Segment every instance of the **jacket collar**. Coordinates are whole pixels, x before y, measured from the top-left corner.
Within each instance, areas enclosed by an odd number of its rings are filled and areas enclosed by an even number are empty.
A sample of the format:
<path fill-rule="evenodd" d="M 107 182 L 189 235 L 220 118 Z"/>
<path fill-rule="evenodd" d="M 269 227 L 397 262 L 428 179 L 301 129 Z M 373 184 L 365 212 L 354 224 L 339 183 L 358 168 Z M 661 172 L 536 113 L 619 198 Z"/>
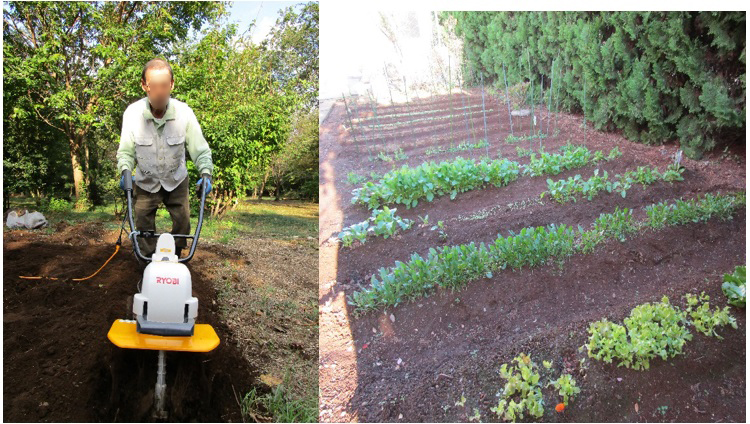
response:
<path fill-rule="evenodd" d="M 172 102 L 170 97 L 167 103 L 167 109 L 162 119 L 163 120 L 175 120 L 175 113 L 174 102 Z M 148 120 L 154 120 L 156 119 L 153 115 L 151 111 L 147 96 L 144 100 L 146 104 L 143 113 L 143 117 Z"/>

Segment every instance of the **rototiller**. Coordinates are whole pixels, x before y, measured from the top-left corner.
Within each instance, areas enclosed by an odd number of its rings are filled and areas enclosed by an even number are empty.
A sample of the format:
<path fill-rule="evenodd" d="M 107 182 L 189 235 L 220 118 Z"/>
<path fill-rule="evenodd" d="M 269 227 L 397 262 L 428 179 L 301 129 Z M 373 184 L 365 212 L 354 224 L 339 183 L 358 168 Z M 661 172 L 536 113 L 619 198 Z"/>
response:
<path fill-rule="evenodd" d="M 126 212 L 130 227 L 130 236 L 136 257 L 147 264 L 144 270 L 141 287 L 132 299 L 133 320 L 119 319 L 114 322 L 108 333 L 109 340 L 120 348 L 154 350 L 158 351 L 158 369 L 155 393 L 155 412 L 156 418 L 166 419 L 165 403 L 166 377 L 165 351 L 208 352 L 218 347 L 220 341 L 214 329 L 208 324 L 196 324 L 198 313 L 198 299 L 192 296 L 191 275 L 185 263 L 192 259 L 197 246 L 202 226 L 206 193 L 204 186 L 208 180 L 208 176 L 203 176 L 203 182 L 199 189 L 201 194 L 199 218 L 194 235 L 159 233 L 152 231 L 136 231 L 132 214 L 133 198 L 133 190 L 130 170 L 123 171 L 127 204 Z M 146 238 L 158 237 L 155 253 L 150 258 L 143 256 L 138 245 L 138 236 Z M 175 238 L 193 239 L 187 258 L 177 258 L 175 246 Z"/>

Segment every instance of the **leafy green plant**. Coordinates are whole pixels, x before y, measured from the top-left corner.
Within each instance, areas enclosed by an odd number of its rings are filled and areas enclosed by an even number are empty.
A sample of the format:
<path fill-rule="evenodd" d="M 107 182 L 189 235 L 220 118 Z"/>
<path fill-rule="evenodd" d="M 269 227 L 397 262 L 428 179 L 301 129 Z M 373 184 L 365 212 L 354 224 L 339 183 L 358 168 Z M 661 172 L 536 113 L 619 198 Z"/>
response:
<path fill-rule="evenodd" d="M 370 224 L 369 218 L 368 220 L 355 224 L 345 228 L 339 233 L 338 238 L 341 240 L 344 247 L 351 247 L 354 241 L 358 241 L 361 243 L 365 243 L 369 232 Z"/>
<path fill-rule="evenodd" d="M 365 176 L 361 176 L 353 172 L 349 172 L 347 175 L 347 182 L 354 185 L 359 184 L 363 182 L 367 179 Z"/>
<path fill-rule="evenodd" d="M 724 293 L 728 299 L 728 303 L 737 307 L 745 308 L 746 299 L 746 266 L 737 266 L 732 274 L 724 274 L 722 288 Z"/>
<path fill-rule="evenodd" d="M 647 186 L 652 184 L 662 178 L 662 176 L 656 168 L 651 168 L 643 166 L 639 166 L 635 171 L 629 171 L 625 174 L 631 173 L 634 182 L 641 184 L 644 188 Z"/>
<path fill-rule="evenodd" d="M 385 162 L 392 162 L 394 159 L 389 155 L 385 152 L 382 152 L 382 151 L 378 153 L 377 158 Z"/>
<path fill-rule="evenodd" d="M 597 158 L 592 158 L 592 154 L 585 146 L 580 146 L 573 149 L 566 150 L 560 154 L 556 154 L 540 152 L 538 158 L 535 153 L 530 155 L 530 164 L 524 168 L 524 175 L 536 176 L 545 175 L 556 175 L 566 170 L 578 168 L 585 166 L 591 163 L 596 163 L 600 160 L 604 160 L 603 154 L 599 155 L 601 159 Z M 609 155 L 612 156 L 611 150 Z"/>
<path fill-rule="evenodd" d="M 665 360 L 681 353 L 684 346 L 692 337 L 685 324 L 686 316 L 680 309 L 671 305 L 665 295 L 660 303 L 646 303 L 635 307 L 624 321 L 624 326 L 610 322 L 605 319 L 590 324 L 588 331 L 590 335 L 588 342 L 585 346 L 588 351 L 588 356 L 609 363 L 615 359 L 619 360 L 618 366 L 624 366 L 638 370 L 649 369 L 650 361 L 658 356 Z"/>
<path fill-rule="evenodd" d="M 526 157 L 530 156 L 535 153 L 535 151 L 531 149 L 524 149 L 524 148 L 520 146 L 516 146 L 516 150 L 518 157 Z M 539 153 L 544 152 L 542 151 L 544 150 L 540 149 Z"/>
<path fill-rule="evenodd" d="M 506 138 L 506 143 L 516 143 L 522 141 L 526 141 L 536 139 L 542 139 L 547 138 L 547 135 L 543 133 L 542 134 L 540 129 L 536 135 L 519 136 L 511 135 L 509 134 Z"/>
<path fill-rule="evenodd" d="M 619 157 L 622 156 L 622 153 L 616 145 L 614 148 L 612 148 L 607 156 L 606 161 L 610 161 Z"/>
<path fill-rule="evenodd" d="M 671 164 L 663 174 L 662 177 L 665 181 L 671 182 L 676 181 L 683 181 L 684 179 L 681 174 L 684 172 L 684 168 L 683 168 L 678 164 Z"/>
<path fill-rule="evenodd" d="M 570 374 L 565 373 L 556 380 L 550 383 L 554 387 L 558 390 L 559 395 L 563 397 L 563 403 L 567 406 L 570 398 L 580 393 L 581 389 L 577 387 L 575 379 L 574 380 Z"/>
<path fill-rule="evenodd" d="M 51 197 L 48 204 L 47 209 L 51 212 L 66 212 L 71 210 L 72 206 L 69 202 L 64 199 L 60 199 L 53 197 Z"/>
<path fill-rule="evenodd" d="M 413 225 L 413 221 L 408 219 L 402 219 L 395 214 L 397 209 L 391 209 L 386 206 L 382 209 L 373 209 L 371 217 L 367 220 L 345 228 L 340 232 L 338 236 L 344 247 L 350 247 L 355 240 L 364 243 L 369 235 L 382 236 L 386 239 L 401 230 L 407 230 Z"/>
<path fill-rule="evenodd" d="M 717 217 L 722 220 L 732 219 L 732 215 L 736 207 L 745 205 L 746 199 L 744 192 L 727 195 L 714 194 L 708 193 L 704 196 L 699 196 L 695 199 L 685 200 L 678 200 L 672 204 L 662 202 L 646 207 L 648 219 L 646 225 L 655 228 L 701 222 L 705 222 L 713 217 Z"/>
<path fill-rule="evenodd" d="M 432 202 L 435 196 L 450 195 L 451 199 L 455 198 L 458 193 L 478 188 L 487 184 L 491 184 L 498 187 L 503 186 L 517 179 L 520 172 L 519 164 L 506 159 L 490 161 L 486 160 L 476 163 L 472 160 L 459 157 L 453 161 L 436 164 L 434 162 L 426 163 L 414 168 L 404 166 L 386 173 L 377 183 L 369 182 L 353 191 L 352 203 L 359 203 L 367 205 L 371 209 L 376 208 L 383 204 L 404 204 L 408 208 L 415 207 L 422 198 Z"/>
<path fill-rule="evenodd" d="M 639 183 L 645 186 L 655 182 L 662 177 L 656 168 L 650 168 L 641 166 L 635 171 L 628 171 L 621 175 L 614 176 L 618 181 L 609 181 L 609 175 L 605 170 L 601 176 L 598 169 L 594 170 L 594 175 L 587 180 L 583 180 L 580 175 L 563 180 L 554 181 L 551 179 L 547 179 L 548 187 L 548 191 L 542 192 L 541 197 L 548 195 L 558 202 L 563 203 L 576 200 L 575 195 L 580 194 L 585 196 L 590 200 L 600 192 L 605 191 L 610 193 L 614 191 L 619 192 L 623 198 L 634 183 Z"/>
<path fill-rule="evenodd" d="M 464 395 L 465 394 L 462 394 L 461 399 L 455 403 L 455 407 L 456 406 L 464 407 L 465 405 L 466 399 Z"/>
<path fill-rule="evenodd" d="M 621 241 L 625 241 L 627 235 L 638 231 L 639 225 L 634 220 L 632 216 L 632 210 L 627 208 L 621 209 L 617 206 L 614 212 L 607 214 L 601 214 L 592 225 L 592 229 L 584 232 L 583 228 L 579 227 L 580 236 L 577 248 L 584 253 L 589 253 L 593 251 L 596 246 L 609 238 L 617 239 Z"/>
<path fill-rule="evenodd" d="M 438 221 L 436 225 L 432 227 L 431 226 L 431 231 L 439 230 L 438 231 L 438 233 L 441 240 L 447 240 L 448 236 L 444 229 L 444 225 L 443 221 Z"/>
<path fill-rule="evenodd" d="M 720 339 L 724 339 L 715 331 L 715 327 L 729 325 L 736 329 L 738 328 L 735 318 L 730 314 L 728 305 L 721 309 L 718 307 L 712 312 L 709 303 L 710 297 L 703 292 L 698 296 L 691 294 L 686 294 L 685 296 L 687 303 L 686 313 L 690 316 L 692 323 L 698 331 L 708 336 L 714 336 Z"/>
<path fill-rule="evenodd" d="M 544 403 L 540 383 L 540 374 L 534 370 L 538 368 L 528 355 L 521 354 L 512 360 L 511 365 L 502 364 L 499 372 L 501 377 L 506 380 L 498 405 L 490 409 L 500 418 L 513 422 L 523 418 L 526 411 L 530 416 L 537 418 L 542 417 L 544 412 Z M 514 361 L 516 365 L 512 365 Z"/>
<path fill-rule="evenodd" d="M 540 198 L 543 199 L 548 194 L 555 200 L 560 203 L 564 203 L 571 200 L 575 201 L 575 194 L 577 191 L 577 184 L 581 178 L 580 174 L 573 177 L 570 177 L 566 180 L 553 181 L 552 179 L 547 179 L 548 189 L 547 191 L 541 193 Z"/>
<path fill-rule="evenodd" d="M 452 153 L 470 150 L 475 149 L 479 149 L 489 147 L 489 143 L 484 140 L 479 140 L 478 142 L 474 143 L 465 142 L 457 145 L 445 148 L 441 146 L 429 148 L 425 151 L 425 155 L 428 156 L 445 153 Z"/>
<path fill-rule="evenodd" d="M 408 159 L 408 155 L 406 155 L 402 148 L 398 148 L 392 152 L 382 151 L 378 153 L 377 158 L 385 162 L 390 162 L 403 160 Z"/>

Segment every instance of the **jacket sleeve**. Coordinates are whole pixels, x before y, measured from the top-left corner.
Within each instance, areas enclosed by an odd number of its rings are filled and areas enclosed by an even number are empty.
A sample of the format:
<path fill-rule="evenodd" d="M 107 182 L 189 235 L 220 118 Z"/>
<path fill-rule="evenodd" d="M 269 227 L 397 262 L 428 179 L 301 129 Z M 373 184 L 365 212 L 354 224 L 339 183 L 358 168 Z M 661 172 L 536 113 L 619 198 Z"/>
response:
<path fill-rule="evenodd" d="M 189 115 L 186 131 L 186 143 L 188 152 L 195 166 L 199 170 L 200 175 L 205 174 L 213 175 L 213 166 L 211 150 L 203 136 L 202 131 L 195 115 L 191 110 Z"/>
<path fill-rule="evenodd" d="M 117 167 L 120 174 L 125 168 L 133 172 L 135 165 L 135 147 L 134 136 L 131 130 L 132 126 L 128 121 L 129 117 L 127 109 L 123 116 L 123 121 L 120 142 L 116 157 L 117 159 Z"/>

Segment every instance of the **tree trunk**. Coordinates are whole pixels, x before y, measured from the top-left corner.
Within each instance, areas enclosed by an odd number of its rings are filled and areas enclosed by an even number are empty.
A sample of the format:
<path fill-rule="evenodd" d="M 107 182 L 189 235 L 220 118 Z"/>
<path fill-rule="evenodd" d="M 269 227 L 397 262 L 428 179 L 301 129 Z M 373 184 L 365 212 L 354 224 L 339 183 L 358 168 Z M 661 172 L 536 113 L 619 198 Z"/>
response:
<path fill-rule="evenodd" d="M 275 189 L 275 201 L 279 201 L 281 196 L 283 180 L 283 178 L 280 174 L 279 177 L 275 179 L 277 183 Z"/>
<path fill-rule="evenodd" d="M 265 186 L 270 175 L 271 170 L 270 167 L 266 170 L 266 172 L 262 181 L 262 182 L 259 193 L 258 194 L 258 200 L 261 200 L 264 192 L 265 190 Z"/>
<path fill-rule="evenodd" d="M 76 139 L 69 139 L 70 151 L 70 155 L 72 168 L 73 172 L 74 190 L 75 197 L 79 198 L 82 193 L 82 189 L 84 185 L 84 175 L 82 167 L 82 163 L 78 149 L 79 146 Z"/>

